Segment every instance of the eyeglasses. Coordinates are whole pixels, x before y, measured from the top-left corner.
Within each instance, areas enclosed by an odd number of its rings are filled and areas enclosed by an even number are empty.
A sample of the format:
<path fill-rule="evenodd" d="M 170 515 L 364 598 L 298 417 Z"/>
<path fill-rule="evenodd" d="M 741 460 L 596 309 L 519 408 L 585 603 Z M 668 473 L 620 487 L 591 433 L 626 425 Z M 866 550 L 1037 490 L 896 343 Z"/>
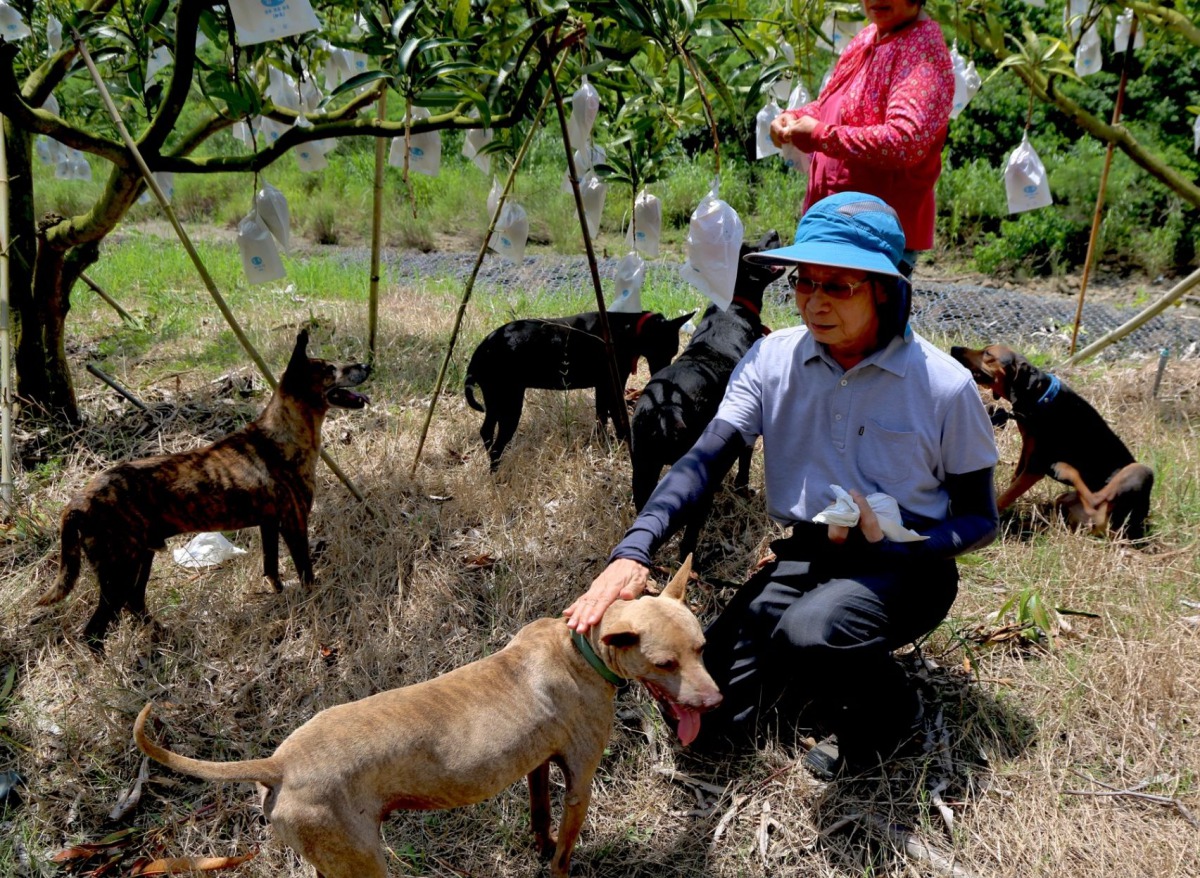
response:
<path fill-rule="evenodd" d="M 823 291 L 829 297 L 836 300 L 847 300 L 853 297 L 859 288 L 871 282 L 874 278 L 868 277 L 853 283 L 842 281 L 819 281 L 799 275 L 798 270 L 794 270 L 788 277 L 789 282 L 797 295 L 811 296 L 819 290 Z"/>

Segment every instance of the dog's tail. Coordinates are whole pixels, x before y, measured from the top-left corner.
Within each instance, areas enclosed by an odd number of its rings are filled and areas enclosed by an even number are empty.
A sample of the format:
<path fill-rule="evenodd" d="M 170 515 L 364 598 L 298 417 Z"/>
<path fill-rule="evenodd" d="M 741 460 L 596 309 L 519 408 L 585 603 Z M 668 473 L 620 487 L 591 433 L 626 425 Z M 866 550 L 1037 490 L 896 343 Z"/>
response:
<path fill-rule="evenodd" d="M 479 403 L 476 399 L 473 392 L 473 387 L 478 386 L 478 381 L 469 368 L 465 380 L 465 397 L 468 404 L 471 408 L 481 412 L 486 412 L 485 406 Z"/>
<path fill-rule="evenodd" d="M 60 556 L 58 576 L 53 586 L 40 596 L 37 602 L 39 606 L 54 604 L 64 599 L 73 588 L 80 574 L 81 558 L 81 526 L 85 517 L 84 512 L 76 508 L 69 508 L 63 515 L 60 536 Z"/>
<path fill-rule="evenodd" d="M 230 762 L 215 762 L 195 759 L 178 755 L 155 744 L 149 740 L 144 727 L 152 708 L 152 703 L 148 703 L 139 714 L 134 724 L 134 738 L 139 748 L 148 756 L 158 762 L 181 773 L 211 781 L 244 781 L 257 782 L 269 787 L 276 787 L 283 781 L 282 773 L 277 763 L 271 758 Z"/>

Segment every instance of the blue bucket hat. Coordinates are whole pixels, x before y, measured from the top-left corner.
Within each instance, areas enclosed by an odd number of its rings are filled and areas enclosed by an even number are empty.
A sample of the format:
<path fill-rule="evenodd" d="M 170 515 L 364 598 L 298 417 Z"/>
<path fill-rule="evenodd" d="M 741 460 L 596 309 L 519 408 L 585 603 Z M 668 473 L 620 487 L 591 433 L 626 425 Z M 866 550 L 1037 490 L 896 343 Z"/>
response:
<path fill-rule="evenodd" d="M 905 249 L 905 236 L 896 212 L 884 201 L 875 196 L 856 192 L 843 192 L 826 197 L 809 208 L 798 224 L 794 243 L 790 246 L 748 254 L 745 261 L 761 264 L 794 264 L 803 263 L 862 270 L 903 279 L 898 267 Z"/>

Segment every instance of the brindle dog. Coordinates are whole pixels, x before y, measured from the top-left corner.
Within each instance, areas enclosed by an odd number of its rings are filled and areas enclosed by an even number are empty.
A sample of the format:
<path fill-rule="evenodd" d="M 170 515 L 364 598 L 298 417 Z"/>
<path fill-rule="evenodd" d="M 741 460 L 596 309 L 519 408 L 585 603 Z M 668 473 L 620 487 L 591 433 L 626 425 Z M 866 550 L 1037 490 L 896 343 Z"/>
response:
<path fill-rule="evenodd" d="M 302 329 L 275 393 L 258 419 L 207 447 L 119 464 L 94 477 L 65 507 L 62 515 L 60 568 L 56 583 L 37 600 L 43 606 L 65 599 L 79 577 L 81 553 L 86 555 L 99 581 L 99 604 L 83 633 L 90 647 L 99 652 L 109 627 L 124 607 L 146 622 L 153 621 L 146 609 L 145 593 L 155 551 L 163 548 L 168 537 L 191 532 L 232 530 L 258 526 L 261 531 L 264 574 L 277 592 L 282 590 L 278 569 L 278 538 L 282 534 L 302 584 L 311 584 L 313 577 L 307 534 L 323 420 L 330 406 L 359 410 L 370 400 L 350 388 L 365 381 L 369 368 L 362 364 L 339 366 L 306 355 L 308 332 Z"/>

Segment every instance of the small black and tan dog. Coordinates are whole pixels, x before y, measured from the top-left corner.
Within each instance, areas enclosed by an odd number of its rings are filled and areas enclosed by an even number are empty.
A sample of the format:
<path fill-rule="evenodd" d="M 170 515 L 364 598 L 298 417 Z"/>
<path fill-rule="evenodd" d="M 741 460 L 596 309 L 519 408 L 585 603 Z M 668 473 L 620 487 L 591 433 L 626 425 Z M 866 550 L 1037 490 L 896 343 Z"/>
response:
<path fill-rule="evenodd" d="M 1151 468 L 1138 462 L 1098 412 L 1058 378 L 1035 367 L 1026 358 L 1003 345 L 994 344 L 978 350 L 953 346 L 951 356 L 970 370 L 977 384 L 991 390 L 994 398 L 1009 400 L 1012 414 L 996 411 L 992 421 L 1001 427 L 1006 419 L 1016 420 L 1023 442 L 1012 481 L 997 501 L 1002 512 L 1047 475 L 1074 488 L 1057 498 L 1055 504 L 1069 524 L 1101 533 L 1111 531 L 1135 540 L 1144 538 L 1154 476 Z"/>
<path fill-rule="evenodd" d="M 99 580 L 99 603 L 83 634 L 91 648 L 100 649 L 108 629 L 124 607 L 144 621 L 152 621 L 145 604 L 146 589 L 155 551 L 163 548 L 168 537 L 185 533 L 260 527 L 264 574 L 276 591 L 282 590 L 278 569 L 278 540 L 282 534 L 301 582 L 309 585 L 313 579 L 307 532 L 315 485 L 315 470 L 320 451 L 322 423 L 330 406 L 360 410 L 369 399 L 350 389 L 367 379 L 368 367 L 361 364 L 338 366 L 306 355 L 308 331 L 302 330 L 274 395 L 256 420 L 205 448 L 122 463 L 94 477 L 63 509 L 61 528 L 60 568 L 55 584 L 39 598 L 38 605 L 54 604 L 67 596 L 79 578 L 81 553 L 86 555 Z"/>
<path fill-rule="evenodd" d="M 516 320 L 499 327 L 482 340 L 470 359 L 465 380 L 465 395 L 469 406 L 486 414 L 480 433 L 494 470 L 498 467 L 503 451 L 513 437 L 520 421 L 526 388 L 565 390 L 595 388 L 596 420 L 601 425 L 614 418 L 617 406 L 625 405 L 624 398 L 613 398 L 598 312 L 587 312 L 567 317 Z M 639 314 L 610 313 L 608 317 L 617 364 L 629 364 L 630 375 L 636 370 L 638 358 L 646 358 L 651 375 L 668 365 L 679 350 L 679 330 L 694 314 L 668 319 L 659 313 L 643 312 Z M 478 386 L 485 398 L 482 406 L 476 399 L 472 388 Z"/>
<path fill-rule="evenodd" d="M 640 511 L 649 499 L 664 466 L 670 466 L 690 449 L 716 414 L 735 366 L 764 331 L 760 315 L 765 288 L 783 274 L 785 266 L 752 264 L 739 257 L 733 300 L 726 311 L 713 304 L 707 309 L 688 346 L 673 363 L 652 377 L 638 400 L 632 420 L 632 488 L 635 507 Z M 710 508 L 719 477 L 689 521 L 680 545 L 680 559 L 692 554 Z M 734 490 L 744 490 L 748 485 L 752 448 L 739 454 Z M 740 257 L 779 246 L 779 235 L 772 229 L 756 244 L 742 244 Z"/>

